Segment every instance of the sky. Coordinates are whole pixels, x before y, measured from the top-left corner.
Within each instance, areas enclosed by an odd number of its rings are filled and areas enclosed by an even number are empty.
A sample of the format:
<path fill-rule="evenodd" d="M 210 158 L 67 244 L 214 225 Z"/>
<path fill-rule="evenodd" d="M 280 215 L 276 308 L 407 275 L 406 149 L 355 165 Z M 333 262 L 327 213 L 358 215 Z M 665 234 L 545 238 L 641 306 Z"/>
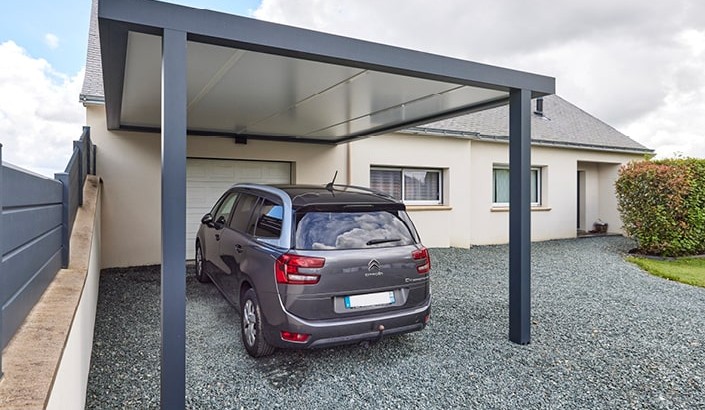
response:
<path fill-rule="evenodd" d="M 705 2 L 698 0 L 584 0 L 562 1 L 536 0 L 354 0 L 171 0 L 175 3 L 220 11 L 479 62 L 556 77 L 557 94 L 656 152 L 659 157 L 687 156 L 705 158 Z M 86 111 L 78 101 L 83 76 L 91 0 L 24 0 L 4 3 L 0 17 L 0 140 L 3 160 L 45 175 L 63 171 L 71 150 L 71 141 L 79 138 Z"/>

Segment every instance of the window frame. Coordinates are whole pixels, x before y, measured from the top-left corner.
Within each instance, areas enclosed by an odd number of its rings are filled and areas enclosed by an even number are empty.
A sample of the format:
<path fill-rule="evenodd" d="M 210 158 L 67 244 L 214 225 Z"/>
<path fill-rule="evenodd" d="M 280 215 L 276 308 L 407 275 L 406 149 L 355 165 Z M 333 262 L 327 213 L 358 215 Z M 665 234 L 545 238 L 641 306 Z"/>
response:
<path fill-rule="evenodd" d="M 542 187 L 543 171 L 543 166 L 535 166 L 531 165 L 531 172 L 532 178 L 536 171 L 536 202 L 532 201 L 530 203 L 532 207 L 541 207 L 543 200 L 543 185 Z M 509 170 L 509 165 L 499 164 L 493 164 L 492 169 L 492 207 L 509 207 L 509 202 L 496 202 L 496 181 L 495 170 Z"/>
<path fill-rule="evenodd" d="M 395 171 L 400 172 L 401 176 L 400 183 L 401 198 L 397 198 L 400 200 L 406 205 L 443 205 L 444 201 L 444 189 L 443 180 L 444 170 L 440 168 L 403 167 L 370 166 L 370 188 L 372 184 L 372 171 Z M 405 172 L 420 172 L 418 171 L 438 173 L 438 200 L 409 200 L 405 199 L 406 191 L 404 180 Z"/>

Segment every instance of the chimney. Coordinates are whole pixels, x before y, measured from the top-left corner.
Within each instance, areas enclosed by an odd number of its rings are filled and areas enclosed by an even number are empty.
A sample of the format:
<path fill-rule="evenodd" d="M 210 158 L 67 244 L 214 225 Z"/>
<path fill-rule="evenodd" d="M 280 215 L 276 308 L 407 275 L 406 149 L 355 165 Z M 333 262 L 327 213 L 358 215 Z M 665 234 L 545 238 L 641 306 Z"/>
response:
<path fill-rule="evenodd" d="M 534 112 L 536 114 L 540 116 L 543 116 L 543 98 L 537 98 L 536 101 L 536 108 Z"/>

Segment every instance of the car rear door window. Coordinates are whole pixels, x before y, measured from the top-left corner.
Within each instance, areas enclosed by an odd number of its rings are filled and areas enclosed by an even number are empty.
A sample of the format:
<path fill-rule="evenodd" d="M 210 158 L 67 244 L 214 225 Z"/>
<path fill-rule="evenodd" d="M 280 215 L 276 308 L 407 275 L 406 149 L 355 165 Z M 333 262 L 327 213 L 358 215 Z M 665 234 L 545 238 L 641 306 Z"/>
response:
<path fill-rule="evenodd" d="M 240 232 L 247 232 L 247 230 L 252 213 L 259 198 L 257 196 L 249 194 L 240 194 L 237 202 L 233 211 L 233 215 L 229 227 Z"/>
<path fill-rule="evenodd" d="M 261 202 L 257 212 L 254 230 L 254 236 L 261 238 L 279 238 L 281 233 L 283 214 L 283 207 L 267 199 L 263 199 Z"/>
<path fill-rule="evenodd" d="M 333 249 L 361 249 L 373 247 L 384 247 L 409 245 L 415 243 L 414 238 L 408 227 L 399 217 L 397 212 L 387 211 L 357 212 L 316 212 L 307 212 L 299 216 L 296 231 L 296 248 L 304 250 Z"/>

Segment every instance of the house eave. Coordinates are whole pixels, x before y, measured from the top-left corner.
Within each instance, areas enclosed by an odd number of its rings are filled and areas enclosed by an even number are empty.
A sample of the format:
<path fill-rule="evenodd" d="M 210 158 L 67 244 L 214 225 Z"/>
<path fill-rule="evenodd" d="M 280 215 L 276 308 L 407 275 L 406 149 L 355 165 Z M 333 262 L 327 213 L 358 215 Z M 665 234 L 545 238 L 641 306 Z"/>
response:
<path fill-rule="evenodd" d="M 646 148 L 643 149 L 631 147 L 611 146 L 605 145 L 557 141 L 532 138 L 531 145 L 538 146 L 573 149 L 631 154 L 644 155 L 655 154 L 654 150 Z M 420 127 L 410 127 L 399 132 L 403 133 L 417 135 L 440 136 L 488 142 L 503 143 L 509 143 L 509 137 L 500 135 L 488 135 L 475 132 L 450 130 Z"/>
<path fill-rule="evenodd" d="M 104 96 L 84 94 L 80 94 L 79 97 L 79 102 L 83 104 L 84 106 L 97 105 L 105 105 L 105 100 Z"/>

